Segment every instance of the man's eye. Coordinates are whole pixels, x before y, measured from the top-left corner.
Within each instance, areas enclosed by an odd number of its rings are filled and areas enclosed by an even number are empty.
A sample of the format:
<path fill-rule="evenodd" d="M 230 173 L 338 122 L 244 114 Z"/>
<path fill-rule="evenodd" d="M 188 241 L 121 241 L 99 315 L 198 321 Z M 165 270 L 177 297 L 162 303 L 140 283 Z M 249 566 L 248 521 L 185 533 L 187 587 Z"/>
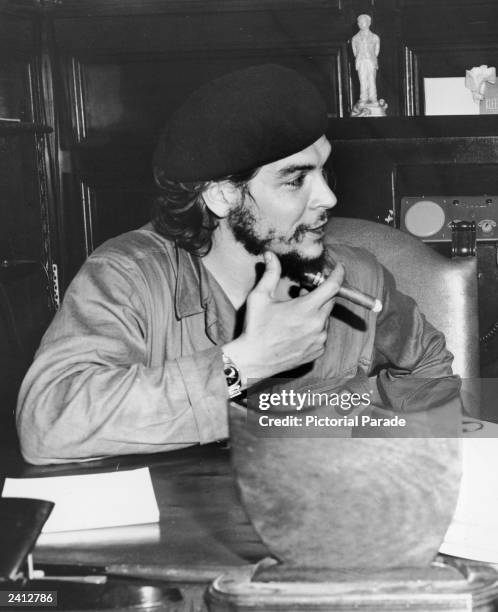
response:
<path fill-rule="evenodd" d="M 294 188 L 298 188 L 302 186 L 304 182 L 305 178 L 305 175 L 300 175 L 294 179 L 293 180 L 286 183 L 286 185 L 291 187 Z"/>

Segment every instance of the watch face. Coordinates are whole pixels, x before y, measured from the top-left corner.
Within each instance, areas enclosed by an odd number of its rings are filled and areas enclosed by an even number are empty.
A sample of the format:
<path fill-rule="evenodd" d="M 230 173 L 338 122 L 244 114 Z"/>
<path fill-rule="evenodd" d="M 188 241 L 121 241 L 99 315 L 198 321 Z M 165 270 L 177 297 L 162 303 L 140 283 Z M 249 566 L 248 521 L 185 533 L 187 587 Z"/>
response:
<path fill-rule="evenodd" d="M 232 364 L 225 364 L 224 371 L 224 372 L 227 382 L 228 385 L 236 384 L 239 380 L 240 378 L 239 373 L 235 366 Z"/>

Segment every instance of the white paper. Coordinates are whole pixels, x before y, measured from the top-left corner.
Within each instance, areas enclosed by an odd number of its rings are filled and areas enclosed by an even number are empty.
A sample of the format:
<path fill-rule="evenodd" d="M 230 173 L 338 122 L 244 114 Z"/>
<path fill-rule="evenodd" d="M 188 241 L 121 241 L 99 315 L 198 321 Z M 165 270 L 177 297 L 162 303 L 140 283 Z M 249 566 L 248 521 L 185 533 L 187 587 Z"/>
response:
<path fill-rule="evenodd" d="M 439 552 L 451 555 L 491 563 L 498 563 L 498 425 L 488 422 L 482 429 L 462 439 L 462 451 L 463 469 L 457 505 L 454 516 Z"/>
<path fill-rule="evenodd" d="M 17 479 L 6 478 L 2 497 L 14 497 L 42 499 L 54 502 L 55 506 L 41 533 L 58 532 L 159 522 L 159 511 L 148 468 L 126 471 L 67 476 L 61 476 Z"/>
<path fill-rule="evenodd" d="M 471 91 L 465 87 L 465 77 L 450 77 L 448 78 L 424 78 L 425 110 L 425 115 L 478 115 L 480 112 L 479 104 L 474 102 Z"/>
<path fill-rule="evenodd" d="M 72 546 L 78 546 L 84 543 L 87 547 L 94 544 L 98 546 L 107 545 L 139 544 L 139 545 L 159 543 L 160 539 L 160 525 L 156 523 L 143 524 L 78 530 L 43 533 L 37 538 L 37 547 L 43 546 L 47 546 L 65 549 Z"/>

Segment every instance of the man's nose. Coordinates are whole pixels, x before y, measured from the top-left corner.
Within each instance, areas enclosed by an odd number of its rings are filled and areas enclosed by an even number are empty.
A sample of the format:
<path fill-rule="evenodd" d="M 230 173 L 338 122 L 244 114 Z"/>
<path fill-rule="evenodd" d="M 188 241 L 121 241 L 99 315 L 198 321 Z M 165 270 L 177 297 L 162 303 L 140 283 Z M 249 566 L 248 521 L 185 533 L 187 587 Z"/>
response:
<path fill-rule="evenodd" d="M 320 176 L 317 182 L 313 195 L 312 202 L 312 206 L 316 208 L 332 209 L 337 203 L 337 198 L 328 183 L 324 176 Z"/>

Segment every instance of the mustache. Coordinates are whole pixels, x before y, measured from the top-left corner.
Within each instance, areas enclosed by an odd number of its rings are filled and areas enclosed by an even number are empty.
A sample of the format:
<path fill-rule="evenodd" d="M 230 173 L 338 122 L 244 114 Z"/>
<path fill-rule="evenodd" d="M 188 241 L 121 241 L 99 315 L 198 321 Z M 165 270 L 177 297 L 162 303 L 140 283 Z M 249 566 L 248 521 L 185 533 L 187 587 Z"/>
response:
<path fill-rule="evenodd" d="M 325 213 L 312 225 L 306 224 L 302 224 L 297 227 L 291 239 L 298 241 L 309 231 L 316 227 L 321 225 L 327 223 L 330 217 L 329 213 Z"/>

